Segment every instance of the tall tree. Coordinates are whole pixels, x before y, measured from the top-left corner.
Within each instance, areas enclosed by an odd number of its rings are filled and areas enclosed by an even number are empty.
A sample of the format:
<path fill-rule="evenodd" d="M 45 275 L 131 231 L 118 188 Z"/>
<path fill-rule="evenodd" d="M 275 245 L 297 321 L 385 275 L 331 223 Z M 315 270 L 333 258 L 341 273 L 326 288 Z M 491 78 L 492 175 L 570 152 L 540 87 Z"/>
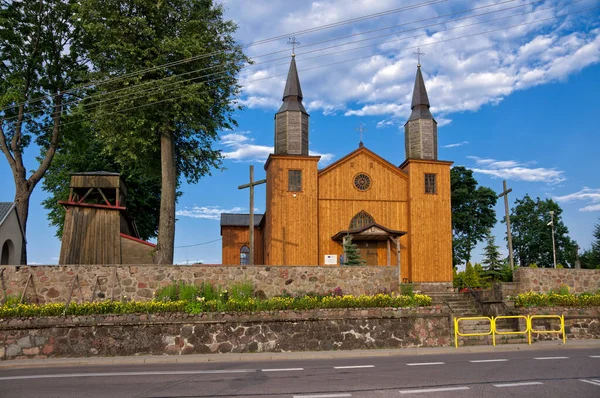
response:
<path fill-rule="evenodd" d="M 42 182 L 42 188 L 50 194 L 43 202 L 44 207 L 48 210 L 48 215 L 51 225 L 56 226 L 56 237 L 62 237 L 65 213 L 64 207 L 57 202 L 61 200 L 67 200 L 69 196 L 70 175 L 75 172 L 98 171 L 120 172 L 128 187 L 128 194 L 125 203 L 128 213 L 134 217 L 140 237 L 145 240 L 156 237 L 158 223 L 160 200 L 160 170 L 150 164 L 134 164 L 130 162 L 126 164 L 117 162 L 113 154 L 106 152 L 103 144 L 97 137 L 93 129 L 77 111 L 73 116 L 65 119 L 66 123 L 62 136 L 61 144 Z"/>
<path fill-rule="evenodd" d="M 485 236 L 486 244 L 484 248 L 484 256 L 482 262 L 483 266 L 484 264 L 488 270 L 499 270 L 503 264 L 499 250 L 499 246 L 495 245 L 495 239 L 490 230 L 489 229 Z"/>
<path fill-rule="evenodd" d="M 469 262 L 471 258 L 471 253 L 476 244 L 484 239 L 488 230 L 492 228 L 496 222 L 496 216 L 494 207 L 498 198 L 492 189 L 478 185 L 472 171 L 461 166 L 451 168 L 451 195 L 453 242 L 453 264 L 455 265 Z"/>
<path fill-rule="evenodd" d="M 600 222 L 595 225 L 593 233 L 594 240 L 592 241 L 591 248 L 583 253 L 580 260 L 581 260 L 582 268 L 593 269 L 600 268 Z"/>
<path fill-rule="evenodd" d="M 555 211 L 553 220 L 555 235 L 556 257 L 557 264 L 573 266 L 575 261 L 576 251 L 576 244 L 568 235 L 568 229 L 563 222 L 561 217 L 562 211 L 561 207 L 551 199 L 542 200 L 538 198 L 534 201 L 528 194 L 522 199 L 516 200 L 515 206 L 511 211 L 511 221 L 513 240 L 513 247 L 520 266 L 528 266 L 534 263 L 541 267 L 553 267 L 553 254 L 552 231 L 550 211 Z"/>
<path fill-rule="evenodd" d="M 31 194 L 46 172 L 52 161 L 59 143 L 62 117 L 70 112 L 72 98 L 77 98 L 77 92 L 67 90 L 87 79 L 85 60 L 82 56 L 82 37 L 78 19 L 72 18 L 75 1 L 61 0 L 26 0 L 18 1 L 2 0 L 0 8 L 0 148 L 11 168 L 16 189 L 15 196 L 16 209 L 26 233 L 30 198 Z M 32 142 L 41 149 L 40 164 L 30 174 L 24 161 L 24 151 Z M 24 241 L 21 263 L 27 264 L 27 249 Z"/>
<path fill-rule="evenodd" d="M 247 58 L 231 36 L 237 27 L 233 22 L 223 20 L 223 7 L 208 0 L 81 0 L 80 17 L 85 23 L 90 56 L 99 79 L 121 76 L 99 87 L 101 100 L 94 99 L 85 105 L 94 112 L 95 127 L 105 146 L 118 155 L 115 159 L 120 162 L 156 161 L 151 157 L 156 148 L 160 148 L 161 192 L 160 214 L 155 262 L 159 264 L 173 264 L 176 187 L 182 175 L 190 183 L 194 183 L 221 163 L 221 152 L 211 148 L 220 130 L 233 128 L 236 124 L 231 113 L 236 109 L 234 99 L 239 93 L 237 76 Z M 141 68 L 146 70 L 142 73 L 136 73 Z"/>

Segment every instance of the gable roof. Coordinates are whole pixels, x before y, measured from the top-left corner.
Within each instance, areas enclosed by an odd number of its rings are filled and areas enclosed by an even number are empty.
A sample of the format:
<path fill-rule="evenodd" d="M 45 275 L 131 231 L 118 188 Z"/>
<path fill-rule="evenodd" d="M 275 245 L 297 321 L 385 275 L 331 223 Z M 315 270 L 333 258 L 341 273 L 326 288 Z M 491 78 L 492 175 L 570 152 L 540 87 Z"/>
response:
<path fill-rule="evenodd" d="M 221 217 L 220 222 L 221 227 L 226 226 L 250 226 L 250 214 L 241 214 L 221 213 Z M 263 218 L 264 214 L 254 214 L 254 224 L 257 228 Z"/>
<path fill-rule="evenodd" d="M 15 214 L 17 218 L 19 224 L 19 228 L 21 231 L 22 236 L 24 241 L 26 241 L 25 237 L 25 233 L 24 233 L 22 224 L 17 211 L 16 212 L 15 203 L 13 202 L 0 202 L 0 227 L 8 217 L 12 210 L 15 209 Z"/>
<path fill-rule="evenodd" d="M 1 226 L 8 216 L 10 212 L 15 206 L 16 205 L 12 202 L 0 202 L 0 224 Z"/>
<path fill-rule="evenodd" d="M 388 169 L 398 174 L 404 178 L 408 178 L 408 174 L 401 170 L 396 166 L 361 144 L 358 149 L 355 150 L 346 155 L 335 162 L 322 169 L 318 171 L 318 177 L 340 166 L 355 157 L 362 153 L 363 153 L 372 158 Z"/>

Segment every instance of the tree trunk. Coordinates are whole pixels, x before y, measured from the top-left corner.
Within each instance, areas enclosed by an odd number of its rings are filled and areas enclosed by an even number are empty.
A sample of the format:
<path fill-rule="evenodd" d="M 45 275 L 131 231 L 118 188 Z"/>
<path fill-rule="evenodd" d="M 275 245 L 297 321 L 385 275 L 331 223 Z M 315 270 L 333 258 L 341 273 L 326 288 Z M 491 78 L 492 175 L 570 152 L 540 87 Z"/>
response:
<path fill-rule="evenodd" d="M 17 213 L 20 221 L 24 236 L 23 237 L 21 256 L 20 265 L 27 265 L 26 231 L 27 222 L 31 191 L 28 189 L 28 185 L 26 181 L 19 181 L 15 181 L 16 189 L 15 198 L 14 200 Z"/>
<path fill-rule="evenodd" d="M 154 260 L 156 264 L 173 264 L 174 250 L 175 224 L 175 208 L 177 177 L 175 156 L 174 151 L 174 141 L 172 128 L 168 127 L 161 135 L 160 141 L 161 147 L 161 198 L 158 233 L 158 241 Z"/>

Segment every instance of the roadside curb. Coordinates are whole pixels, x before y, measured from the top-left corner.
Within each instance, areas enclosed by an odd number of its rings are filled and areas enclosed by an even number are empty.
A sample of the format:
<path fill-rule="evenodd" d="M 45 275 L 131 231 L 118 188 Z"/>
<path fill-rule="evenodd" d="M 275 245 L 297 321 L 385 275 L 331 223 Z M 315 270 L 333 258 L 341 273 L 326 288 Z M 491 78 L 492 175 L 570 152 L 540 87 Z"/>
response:
<path fill-rule="evenodd" d="M 310 359 L 322 359 L 405 356 L 447 354 L 484 353 L 522 351 L 536 351 L 550 349 L 600 349 L 600 340 L 579 340 L 577 341 L 569 341 L 564 345 L 558 341 L 551 341 L 537 342 L 532 345 L 524 344 L 506 344 L 495 346 L 430 347 L 372 350 L 322 351 L 287 352 L 283 353 L 270 352 L 266 353 L 216 354 L 176 355 L 172 356 L 163 355 L 143 356 L 108 357 L 64 358 L 39 359 L 5 360 L 0 360 L 0 369 L 7 369 L 49 367 L 90 366 L 115 365 L 127 365 L 192 363 L 259 361 L 295 360 Z"/>

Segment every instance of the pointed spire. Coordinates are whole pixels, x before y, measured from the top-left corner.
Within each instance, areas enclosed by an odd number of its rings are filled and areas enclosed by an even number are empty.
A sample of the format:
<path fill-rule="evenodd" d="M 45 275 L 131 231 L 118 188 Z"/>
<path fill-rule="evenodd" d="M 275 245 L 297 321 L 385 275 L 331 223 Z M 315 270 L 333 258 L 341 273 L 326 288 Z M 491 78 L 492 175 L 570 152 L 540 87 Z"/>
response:
<path fill-rule="evenodd" d="M 430 105 L 419 63 L 417 67 L 417 71 L 415 81 L 411 106 L 412 112 L 409 119 L 410 120 L 422 118 L 427 119 L 433 119 L 432 115 L 429 109 Z"/>
<path fill-rule="evenodd" d="M 303 96 L 298 75 L 295 59 L 295 55 L 293 53 L 282 100 L 284 102 L 277 113 L 289 110 L 298 110 L 307 113 L 302 103 Z"/>

